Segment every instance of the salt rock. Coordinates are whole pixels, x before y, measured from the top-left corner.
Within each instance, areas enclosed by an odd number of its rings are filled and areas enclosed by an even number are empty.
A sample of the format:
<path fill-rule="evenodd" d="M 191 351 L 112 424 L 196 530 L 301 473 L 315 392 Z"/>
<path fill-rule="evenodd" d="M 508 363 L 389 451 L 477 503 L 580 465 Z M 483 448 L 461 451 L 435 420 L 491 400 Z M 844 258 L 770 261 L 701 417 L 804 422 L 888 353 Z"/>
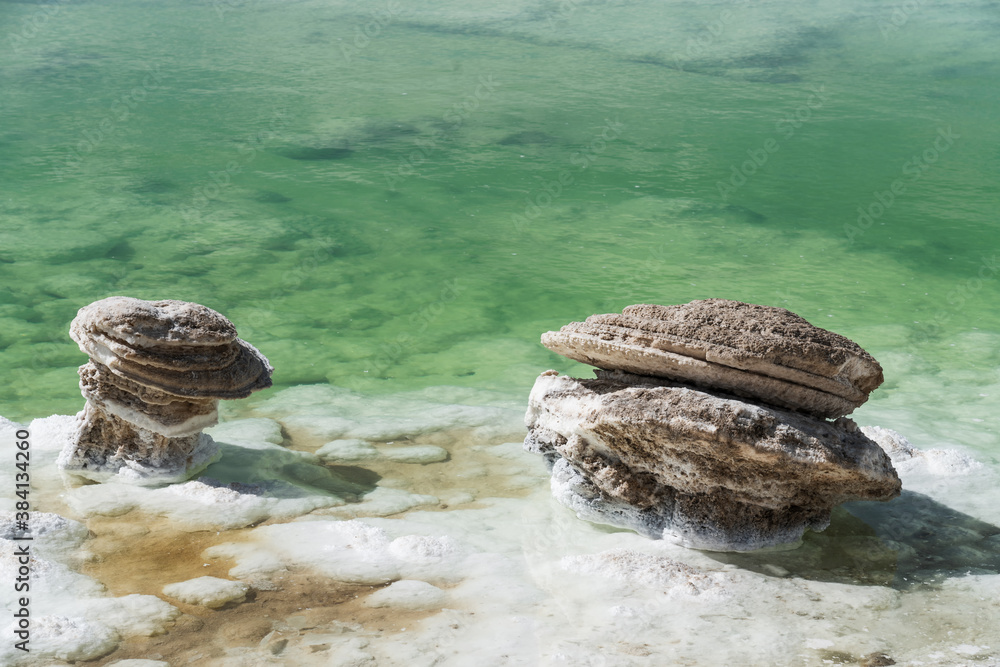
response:
<path fill-rule="evenodd" d="M 440 609 L 445 603 L 447 595 L 441 589 L 426 582 L 418 580 L 399 580 L 369 595 L 363 602 L 365 606 L 375 608 L 388 607 L 414 611 Z"/>
<path fill-rule="evenodd" d="M 116 295 L 82 307 L 71 324 L 70 335 L 91 360 L 79 368 L 81 392 L 88 402 L 77 416 L 77 432 L 58 457 L 60 468 L 101 482 L 113 477 L 139 483 L 180 481 L 195 474 L 218 457 L 218 446 L 202 430 L 218 423 L 218 400 L 242 398 L 271 385 L 272 368 L 266 358 L 250 344 L 238 338 L 234 325 L 220 313 L 199 304 L 172 300 L 150 302 Z"/>
<path fill-rule="evenodd" d="M 201 605 L 213 609 L 222 607 L 231 602 L 242 602 L 249 590 L 249 586 L 244 582 L 227 580 L 209 576 L 204 576 L 186 581 L 167 585 L 163 587 L 164 595 L 192 605 Z"/>
<path fill-rule="evenodd" d="M 806 529 L 822 530 L 829 524 L 832 507 L 849 500 L 887 500 L 899 495 L 902 486 L 887 454 L 846 418 L 831 422 L 793 412 L 661 381 L 631 377 L 632 382 L 610 379 L 579 380 L 548 371 L 537 379 L 528 401 L 526 450 L 545 456 L 552 468 L 553 495 L 587 520 L 630 528 L 651 538 L 664 538 L 692 548 L 723 551 L 745 551 L 797 542 Z"/>
<path fill-rule="evenodd" d="M 816 327 L 788 310 L 721 299 L 707 299 L 674 306 L 634 305 L 626 307 L 621 314 L 599 314 L 542 335 L 542 343 L 556 353 L 606 370 L 661 377 L 718 390 L 831 419 L 847 414 L 866 401 L 869 393 L 884 381 L 879 363 L 854 342 L 838 334 Z"/>

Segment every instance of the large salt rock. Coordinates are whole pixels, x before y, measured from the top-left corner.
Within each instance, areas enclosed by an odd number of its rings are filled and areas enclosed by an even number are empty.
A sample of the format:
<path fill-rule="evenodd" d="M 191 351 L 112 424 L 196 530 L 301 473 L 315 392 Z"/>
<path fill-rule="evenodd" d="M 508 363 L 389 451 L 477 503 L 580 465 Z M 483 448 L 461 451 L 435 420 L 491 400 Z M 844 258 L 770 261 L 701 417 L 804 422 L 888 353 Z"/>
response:
<path fill-rule="evenodd" d="M 668 378 L 830 418 L 846 415 L 865 402 L 869 393 L 883 382 L 882 369 L 876 360 L 856 344 L 843 336 L 814 326 L 789 310 L 720 299 L 707 299 L 676 306 L 636 305 L 626 307 L 621 314 L 592 315 L 583 322 L 575 322 L 542 336 L 542 344 L 561 355 L 608 370 Z"/>
<path fill-rule="evenodd" d="M 615 379 L 578 380 L 549 371 L 538 377 L 528 401 L 526 449 L 544 455 L 553 468 L 553 494 L 587 520 L 630 528 L 653 538 L 665 538 L 689 547 L 725 551 L 744 551 L 797 542 L 806 529 L 823 530 L 829 523 L 832 507 L 849 500 L 887 500 L 898 496 L 902 487 L 888 456 L 846 417 L 833 422 L 652 379 L 621 374 Z"/>
<path fill-rule="evenodd" d="M 88 403 L 78 416 L 76 432 L 57 461 L 62 469 L 98 481 L 113 479 L 142 483 L 166 483 L 185 480 L 218 458 L 218 446 L 201 430 L 218 423 L 218 400 L 244 398 L 254 391 L 270 386 L 272 369 L 266 358 L 252 346 L 238 338 L 234 325 L 220 313 L 199 304 L 170 300 L 150 302 L 128 297 L 110 297 L 81 308 L 71 325 L 70 335 L 91 360 L 79 368 L 81 390 Z"/>

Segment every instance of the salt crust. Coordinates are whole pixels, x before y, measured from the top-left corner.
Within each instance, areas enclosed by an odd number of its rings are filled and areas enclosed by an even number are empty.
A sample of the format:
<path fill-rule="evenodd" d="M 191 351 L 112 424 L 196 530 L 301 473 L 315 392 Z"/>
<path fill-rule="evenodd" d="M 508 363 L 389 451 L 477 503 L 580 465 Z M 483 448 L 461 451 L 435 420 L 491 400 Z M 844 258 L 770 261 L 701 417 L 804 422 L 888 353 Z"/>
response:
<path fill-rule="evenodd" d="M 298 634 L 277 659 L 267 648 L 234 648 L 216 662 L 220 667 L 262 664 L 383 664 L 387 665 L 548 664 L 587 665 L 599 654 L 606 665 L 672 664 L 686 660 L 702 664 L 737 664 L 751 656 L 762 664 L 787 665 L 821 661 L 823 650 L 860 654 L 889 649 L 900 664 L 954 665 L 957 657 L 988 665 L 993 652 L 979 645 L 996 628 L 988 605 L 1000 595 L 1000 576 L 984 575 L 947 580 L 940 590 L 908 592 L 765 576 L 723 565 L 705 555 L 582 523 L 540 489 L 525 499 L 480 499 L 480 509 L 439 512 L 412 511 L 403 519 L 370 518 L 357 521 L 335 521 L 313 514 L 288 523 L 254 528 L 247 543 L 219 545 L 205 554 L 235 558 L 232 576 L 266 583 L 290 569 L 313 568 L 334 579 L 391 582 L 406 580 L 447 587 L 446 607 L 399 634 L 382 635 L 356 624 L 338 624 Z M 33 657 L 50 660 L 60 655 L 85 655 L 101 649 L 101 641 L 85 641 L 81 627 L 91 639 L 102 640 L 139 630 L 151 634 L 179 612 L 151 595 L 101 599 L 101 585 L 59 563 L 43 559 L 36 564 L 38 598 L 58 601 L 46 615 L 80 620 L 60 640 L 79 638 L 79 646 L 42 645 L 48 634 L 33 635 Z M 201 505 L 196 517 L 224 514 L 253 490 L 252 482 L 206 484 L 204 480 L 172 493 Z M 261 464 L 268 476 L 287 463 L 318 467 L 313 459 L 259 440 L 235 443 L 233 473 Z M 963 465 L 910 470 L 904 482 L 925 478 L 948 486 L 940 497 L 955 497 L 947 489 L 978 480 L 976 467 L 967 456 Z M 80 545 L 80 525 L 51 517 L 39 524 L 53 528 L 47 539 Z M 523 458 L 516 442 L 488 448 L 497 457 Z M 945 638 L 940 631 L 941 622 L 960 630 Z M 38 470 L 45 470 L 46 446 L 41 442 Z M 145 498 L 171 489 L 138 489 Z M 100 617 L 103 630 L 79 625 Z M 894 637 L 928 637 L 922 642 L 895 641 Z M 718 615 L 728 618 L 722 638 Z M 386 500 L 396 490 L 379 488 Z M 498 622 L 504 624 L 504 635 L 494 632 Z M 21 658 L 8 652 L 0 661 Z M 49 624 L 69 628 L 63 620 Z M 330 646 L 317 655 L 314 647 Z"/>
<path fill-rule="evenodd" d="M 404 580 L 396 581 L 385 588 L 377 591 L 366 598 L 363 604 L 369 607 L 377 608 L 388 607 L 416 611 L 438 609 L 444 606 L 447 596 L 440 588 L 419 580 Z"/>
<path fill-rule="evenodd" d="M 350 462 L 371 461 L 382 459 L 400 463 L 426 464 L 444 461 L 450 456 L 445 448 L 429 445 L 407 446 L 390 447 L 386 446 L 379 448 L 360 439 L 342 439 L 332 441 L 322 446 L 316 453 L 319 457 L 326 461 Z"/>
<path fill-rule="evenodd" d="M 860 428 L 863 433 L 878 444 L 890 457 L 894 466 L 901 475 L 905 473 L 948 477 L 966 475 L 983 468 L 983 464 L 958 450 L 934 448 L 925 450 L 916 449 L 901 433 L 885 428 L 876 426 L 865 426 Z"/>
<path fill-rule="evenodd" d="M 925 609 L 938 606 L 937 596 L 946 596 L 949 608 L 958 610 L 968 630 L 942 647 L 973 645 L 968 639 L 989 633 L 987 620 L 976 621 L 1000 584 L 1000 576 L 981 577 L 984 596 L 950 581 L 943 591 L 902 592 L 878 586 L 857 586 L 763 575 L 720 564 L 709 556 L 625 532 L 611 532 L 582 522 L 548 499 L 543 488 L 525 499 L 479 499 L 483 508 L 442 512 L 411 511 L 405 518 L 332 522 L 314 514 L 287 524 L 264 526 L 251 531 L 248 542 L 215 546 L 203 555 L 235 559 L 231 576 L 264 582 L 280 579 L 288 570 L 309 569 L 335 580 L 374 583 L 416 581 L 447 589 L 446 607 L 400 634 L 386 636 L 358 627 L 334 638 L 321 632 L 307 634 L 289 644 L 281 656 L 286 664 L 330 664 L 330 658 L 390 665 L 549 664 L 587 665 L 599 654 L 607 665 L 673 664 L 694 660 L 694 664 L 744 664 L 748 655 L 760 664 L 786 665 L 821 662 L 825 650 L 860 655 L 888 649 L 896 658 L 925 659 L 927 651 L 891 637 L 941 634 Z M 307 651 L 320 642 L 332 646 L 321 663 Z M 651 651 L 658 663 L 635 661 L 638 649 Z M 496 448 L 499 455 L 514 453 L 516 445 Z M 497 636 L 495 626 L 503 621 L 506 633 Z M 727 617 L 723 638 L 717 618 Z M 880 629 L 877 635 L 862 630 L 867 627 Z M 373 593 L 371 604 L 382 604 Z"/>
<path fill-rule="evenodd" d="M 421 506 L 436 505 L 441 502 L 437 497 L 429 495 L 411 493 L 404 490 L 380 486 L 365 495 L 360 503 L 352 503 L 328 508 L 318 509 L 312 514 L 348 519 L 363 517 L 383 517 L 401 513 Z M 470 495 L 467 499 L 460 499 L 464 502 L 470 502 L 474 499 Z M 461 504 L 453 502 L 449 504 Z"/>
<path fill-rule="evenodd" d="M 289 519 L 317 509 L 344 505 L 347 499 L 353 499 L 358 489 L 323 466 L 314 454 L 291 450 L 264 440 L 237 440 L 219 442 L 222 459 L 207 469 L 202 478 L 162 488 L 151 488 L 122 484 L 88 485 L 70 489 L 65 494 L 66 501 L 74 510 L 85 516 L 119 516 L 135 509 L 169 517 L 193 529 L 229 529 L 241 527 L 267 519 Z M 269 420 L 244 420 L 222 431 L 237 435 L 253 435 L 253 426 L 260 425 L 262 438 L 275 437 L 274 423 Z"/>
<path fill-rule="evenodd" d="M 232 602 L 242 602 L 249 590 L 249 586 L 243 582 L 227 580 L 209 576 L 204 576 L 193 579 L 164 586 L 163 591 L 164 595 L 192 605 L 201 605 L 213 609 L 222 607 Z"/>
<path fill-rule="evenodd" d="M 107 596 L 104 586 L 94 579 L 74 571 L 63 562 L 73 560 L 89 533 L 81 523 L 52 514 L 39 512 L 32 515 L 32 524 L 38 536 L 32 546 L 30 592 L 32 621 L 30 655 L 14 649 L 11 641 L 0 644 L 0 665 L 43 664 L 45 660 L 87 660 L 99 657 L 113 650 L 123 636 L 149 636 L 162 633 L 180 613 L 176 608 L 154 596 L 134 594 L 116 598 Z M 0 579 L 14 582 L 19 564 L 15 552 L 17 542 L 0 538 Z M 19 595 L 12 587 L 0 587 L 0 607 L 13 610 Z M 5 628 L 5 636 L 13 637 L 14 624 Z"/>
<path fill-rule="evenodd" d="M 371 444 L 357 438 L 336 440 L 326 443 L 315 452 L 320 458 L 326 461 L 354 462 L 375 460 L 381 456 L 379 450 Z"/>
<path fill-rule="evenodd" d="M 105 667 L 170 667 L 169 663 L 162 661 L 142 659 L 126 659 L 107 664 Z"/>
<path fill-rule="evenodd" d="M 263 441 L 278 445 L 283 444 L 284 440 L 280 423 L 274 420 L 265 418 L 247 418 L 223 422 L 204 430 L 216 440 L 225 442 L 240 441 Z"/>

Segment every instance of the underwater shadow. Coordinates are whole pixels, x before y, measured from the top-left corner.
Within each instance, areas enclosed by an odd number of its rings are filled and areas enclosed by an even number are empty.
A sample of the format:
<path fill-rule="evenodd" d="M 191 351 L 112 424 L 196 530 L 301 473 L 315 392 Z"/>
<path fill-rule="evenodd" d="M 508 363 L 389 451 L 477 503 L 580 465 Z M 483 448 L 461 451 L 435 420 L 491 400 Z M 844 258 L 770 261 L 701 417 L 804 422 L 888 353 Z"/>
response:
<path fill-rule="evenodd" d="M 207 467 L 200 477 L 202 481 L 214 486 L 226 486 L 242 493 L 277 498 L 301 498 L 311 496 L 336 496 L 348 503 L 361 502 L 364 496 L 375 490 L 381 477 L 375 472 L 355 466 L 328 466 L 304 456 L 299 452 L 272 445 L 242 446 L 219 441 L 221 456 L 219 460 Z"/>
<path fill-rule="evenodd" d="M 830 526 L 822 532 L 807 532 L 800 547 L 786 551 L 762 551 L 746 553 L 704 552 L 718 561 L 770 576 L 794 576 L 812 580 L 860 585 L 888 586 L 900 590 L 922 587 L 936 587 L 949 578 L 982 574 L 1000 574 L 1000 528 L 948 507 L 923 494 L 904 490 L 900 497 L 888 502 L 850 502 L 834 509 Z"/>

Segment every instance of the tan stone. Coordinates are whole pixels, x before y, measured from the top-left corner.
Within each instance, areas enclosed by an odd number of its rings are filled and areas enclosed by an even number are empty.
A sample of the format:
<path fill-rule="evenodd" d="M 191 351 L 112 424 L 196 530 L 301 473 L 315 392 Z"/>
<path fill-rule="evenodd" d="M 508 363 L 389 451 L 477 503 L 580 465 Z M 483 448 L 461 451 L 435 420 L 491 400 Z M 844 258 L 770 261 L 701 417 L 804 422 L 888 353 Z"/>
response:
<path fill-rule="evenodd" d="M 640 375 L 657 376 L 719 390 L 824 417 L 844 416 L 866 401 L 869 393 L 883 381 L 882 369 L 876 360 L 846 337 L 814 326 L 788 310 L 719 299 L 710 299 L 677 306 L 632 305 L 619 314 L 595 315 L 542 335 L 542 344 L 561 355 L 608 370 L 618 370 Z"/>
<path fill-rule="evenodd" d="M 169 300 L 151 302 L 127 297 L 110 297 L 81 308 L 70 329 L 70 335 L 92 360 L 79 368 L 81 392 L 88 399 L 73 441 L 66 444 L 58 460 L 61 469 L 102 482 L 115 474 L 134 482 L 178 481 L 198 472 L 218 456 L 218 446 L 200 430 L 218 423 L 218 400 L 241 398 L 271 385 L 271 366 L 261 353 L 237 336 L 236 328 L 222 314 L 198 304 Z"/>
<path fill-rule="evenodd" d="M 831 422 L 798 413 L 705 392 L 661 380 L 644 383 L 642 378 L 579 380 L 548 371 L 537 379 L 528 403 L 526 449 L 544 455 L 553 466 L 554 495 L 586 519 L 628 527 L 654 538 L 665 537 L 695 548 L 742 551 L 798 541 L 806 528 L 820 530 L 828 524 L 832 507 L 849 500 L 888 500 L 900 494 L 900 482 L 887 455 L 846 417 Z"/>

